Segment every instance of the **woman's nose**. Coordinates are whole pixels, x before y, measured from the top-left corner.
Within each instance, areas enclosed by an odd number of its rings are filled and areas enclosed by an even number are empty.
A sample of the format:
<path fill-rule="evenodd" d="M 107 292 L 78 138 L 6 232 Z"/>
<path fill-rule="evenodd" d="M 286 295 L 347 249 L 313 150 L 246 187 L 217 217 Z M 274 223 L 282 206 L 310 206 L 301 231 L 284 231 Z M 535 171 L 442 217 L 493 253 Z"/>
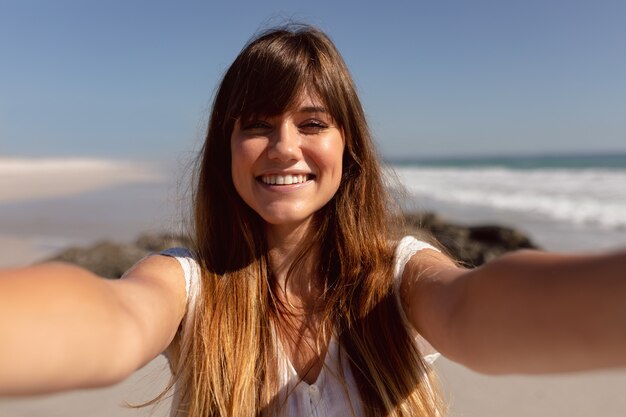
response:
<path fill-rule="evenodd" d="M 271 136 L 267 154 L 268 158 L 283 161 L 287 161 L 299 159 L 301 157 L 300 142 L 300 136 L 296 127 L 289 123 L 281 123 L 274 131 Z"/>

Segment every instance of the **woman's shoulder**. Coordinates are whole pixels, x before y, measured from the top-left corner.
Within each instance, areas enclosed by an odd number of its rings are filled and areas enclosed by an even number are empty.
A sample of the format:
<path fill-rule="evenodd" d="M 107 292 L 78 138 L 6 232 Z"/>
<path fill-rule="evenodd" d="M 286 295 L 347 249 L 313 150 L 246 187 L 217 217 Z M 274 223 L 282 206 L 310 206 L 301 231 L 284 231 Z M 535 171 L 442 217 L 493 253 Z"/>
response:
<path fill-rule="evenodd" d="M 405 236 L 397 242 L 395 253 L 394 276 L 396 281 L 400 279 L 407 264 L 413 257 L 417 253 L 423 250 L 429 249 L 438 252 L 442 252 L 431 244 L 425 241 L 409 235 L 410 236 Z"/>
<path fill-rule="evenodd" d="M 162 251 L 157 253 L 158 254 L 176 258 L 186 258 L 193 259 L 195 262 L 196 257 L 194 253 L 190 249 L 182 247 L 173 247 Z"/>
<path fill-rule="evenodd" d="M 182 269 L 185 281 L 186 297 L 187 304 L 196 297 L 199 290 L 201 271 L 196 254 L 188 248 L 178 247 L 174 247 L 162 251 L 157 254 L 160 255 L 172 258 L 176 260 Z"/>
<path fill-rule="evenodd" d="M 412 236 L 406 236 L 398 241 L 395 252 L 394 277 L 394 290 L 401 318 L 409 332 L 413 337 L 418 349 L 422 354 L 423 360 L 429 364 L 433 364 L 440 355 L 424 337 L 416 331 L 406 315 L 401 295 L 401 286 L 405 268 L 416 253 L 428 249 L 440 252 L 436 247 L 429 243 Z"/>
<path fill-rule="evenodd" d="M 414 253 L 420 250 L 426 249 L 430 249 L 438 251 L 440 250 L 434 246 L 434 245 L 424 240 L 418 238 L 412 235 L 406 235 L 400 239 L 397 243 L 396 248 L 396 254 L 410 251 Z"/>
<path fill-rule="evenodd" d="M 181 247 L 174 247 L 158 252 L 154 252 L 147 255 L 130 268 L 121 278 L 128 279 L 155 282 L 160 282 L 168 286 L 172 285 L 178 287 L 184 279 L 184 293 L 180 291 L 182 298 L 184 297 L 184 305 L 188 306 L 197 296 L 200 279 L 200 269 L 199 264 L 195 255 L 191 250 Z"/>

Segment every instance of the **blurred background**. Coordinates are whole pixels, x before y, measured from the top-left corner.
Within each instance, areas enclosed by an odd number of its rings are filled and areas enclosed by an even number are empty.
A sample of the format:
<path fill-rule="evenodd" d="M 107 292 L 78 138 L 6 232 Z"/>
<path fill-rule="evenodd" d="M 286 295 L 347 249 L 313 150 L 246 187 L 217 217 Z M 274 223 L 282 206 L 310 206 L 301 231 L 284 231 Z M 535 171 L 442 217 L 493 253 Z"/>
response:
<path fill-rule="evenodd" d="M 552 250 L 590 251 L 626 246 L 626 3 L 618 1 L 401 1 L 390 3 L 346 1 L 286 2 L 128 1 L 0 0 L 0 267 L 20 265 L 44 258 L 68 246 L 89 244 L 105 239 L 128 242 L 142 232 L 181 231 L 186 221 L 190 168 L 202 141 L 213 94 L 223 73 L 248 39 L 265 28 L 294 21 L 317 25 L 332 37 L 351 69 L 388 174 L 406 187 L 406 210 L 430 210 L 457 222 L 503 224 L 526 232 L 539 246 Z M 443 360 L 438 364 L 452 405 L 452 416 L 521 416 L 588 415 L 623 416 L 625 407 L 626 374 L 620 372 L 538 378 L 484 378 Z M 119 407 L 120 401 L 147 397 L 133 394 L 164 367 L 162 360 L 129 382 L 106 390 L 18 400 L 0 400 L 0 416 L 148 415 Z"/>

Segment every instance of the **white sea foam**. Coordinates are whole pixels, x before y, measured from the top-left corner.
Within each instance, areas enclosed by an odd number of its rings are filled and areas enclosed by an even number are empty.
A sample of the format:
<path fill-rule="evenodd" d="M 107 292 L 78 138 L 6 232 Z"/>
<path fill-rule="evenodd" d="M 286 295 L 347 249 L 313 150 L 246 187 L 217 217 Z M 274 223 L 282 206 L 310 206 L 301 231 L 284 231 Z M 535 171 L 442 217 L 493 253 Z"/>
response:
<path fill-rule="evenodd" d="M 0 204 L 6 203 L 72 195 L 118 185 L 158 181 L 162 180 L 161 175 L 151 166 L 137 162 L 87 158 L 12 158 L 0 157 Z"/>
<path fill-rule="evenodd" d="M 542 169 L 524 170 L 495 167 L 465 168 L 441 167 L 402 167 L 395 167 L 396 173 L 409 192 L 417 198 L 425 197 L 449 203 L 469 205 L 522 212 L 532 215 L 583 225 L 591 225 L 609 229 L 626 229 L 626 170 L 594 169 Z"/>

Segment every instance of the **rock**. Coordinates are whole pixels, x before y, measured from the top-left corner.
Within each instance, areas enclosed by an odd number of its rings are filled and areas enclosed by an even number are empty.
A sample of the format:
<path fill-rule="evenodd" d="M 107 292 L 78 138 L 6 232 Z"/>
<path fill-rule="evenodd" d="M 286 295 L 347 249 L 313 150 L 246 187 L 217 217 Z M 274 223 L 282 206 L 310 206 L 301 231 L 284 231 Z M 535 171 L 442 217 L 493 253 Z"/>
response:
<path fill-rule="evenodd" d="M 405 215 L 406 224 L 410 232 L 420 235 L 429 234 L 447 250 L 448 254 L 465 266 L 472 267 L 478 266 L 507 252 L 522 249 L 534 249 L 538 248 L 529 238 L 517 230 L 504 226 L 490 225 L 467 226 L 451 223 L 446 221 L 436 214 L 428 213 L 409 213 Z"/>
<path fill-rule="evenodd" d="M 83 248 L 70 248 L 63 251 L 49 260 L 69 262 L 85 268 L 100 276 L 108 278 L 118 278 L 135 263 L 149 253 L 131 244 L 122 244 L 104 241 L 89 247 Z"/>
<path fill-rule="evenodd" d="M 190 239 L 180 235 L 175 236 L 163 233 L 160 234 L 152 233 L 140 235 L 136 242 L 135 241 L 136 246 L 148 252 L 159 252 L 169 248 L 178 247 L 190 247 L 192 243 Z"/>
<path fill-rule="evenodd" d="M 138 261 L 149 254 L 159 252 L 170 247 L 190 247 L 190 240 L 182 236 L 175 236 L 164 234 L 142 234 L 133 244 L 127 244 L 104 241 L 88 247 L 81 248 L 71 247 L 54 256 L 49 260 L 69 262 L 83 267 L 102 277 L 113 278 L 119 278 Z"/>

